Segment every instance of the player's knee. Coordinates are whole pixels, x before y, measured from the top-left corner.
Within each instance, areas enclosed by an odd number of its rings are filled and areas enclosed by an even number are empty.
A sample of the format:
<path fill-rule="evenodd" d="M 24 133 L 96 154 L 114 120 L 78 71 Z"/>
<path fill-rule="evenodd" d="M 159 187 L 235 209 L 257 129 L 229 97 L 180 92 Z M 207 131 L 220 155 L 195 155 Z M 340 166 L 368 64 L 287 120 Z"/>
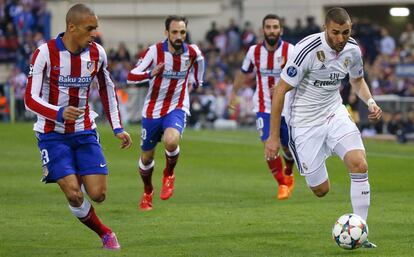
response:
<path fill-rule="evenodd" d="M 313 189 L 314 196 L 315 194 L 316 196 L 322 198 L 320 197 L 324 197 L 329 191 L 329 188 L 320 188 L 316 189 Z"/>
<path fill-rule="evenodd" d="M 71 190 L 68 192 L 66 192 L 66 197 L 71 206 L 80 206 L 82 204 L 83 200 L 83 194 L 81 190 L 77 190 L 73 189 L 75 190 Z"/>
<path fill-rule="evenodd" d="M 178 140 L 174 137 L 168 137 L 164 139 L 165 146 L 166 150 L 170 151 L 171 152 L 172 152 L 177 148 L 178 144 Z"/>
<path fill-rule="evenodd" d="M 102 192 L 97 194 L 91 195 L 89 195 L 92 201 L 99 203 L 104 201 L 106 197 L 106 193 L 104 192 Z"/>
<path fill-rule="evenodd" d="M 315 187 L 311 187 L 311 189 L 316 196 L 319 197 L 323 197 L 328 193 L 330 188 L 329 183 L 329 181 L 325 181 L 324 183 L 320 184 L 320 185 Z"/>
<path fill-rule="evenodd" d="M 91 200 L 95 202 L 99 203 L 103 202 L 106 198 L 106 190 L 102 189 L 98 189 L 100 190 L 91 191 L 93 192 L 88 192 L 88 194 Z"/>
<path fill-rule="evenodd" d="M 352 162 L 351 163 L 350 167 L 349 167 L 351 172 L 362 173 L 364 173 L 368 171 L 368 165 L 366 160 L 364 159 L 366 158 L 360 158 Z"/>

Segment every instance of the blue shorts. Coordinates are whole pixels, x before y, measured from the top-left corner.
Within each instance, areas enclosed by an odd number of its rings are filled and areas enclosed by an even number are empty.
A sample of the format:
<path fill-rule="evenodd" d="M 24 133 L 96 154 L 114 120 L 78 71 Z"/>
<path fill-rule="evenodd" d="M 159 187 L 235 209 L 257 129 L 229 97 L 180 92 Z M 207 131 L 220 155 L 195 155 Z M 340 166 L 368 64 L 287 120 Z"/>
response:
<path fill-rule="evenodd" d="M 186 114 L 183 110 L 179 109 L 175 109 L 166 115 L 160 118 L 154 119 L 150 119 L 144 118 L 142 119 L 141 142 L 141 148 L 143 151 L 147 151 L 151 150 L 155 148 L 158 142 L 160 142 L 164 132 L 168 128 L 174 128 L 178 130 L 181 135 L 185 127 L 186 121 Z"/>
<path fill-rule="evenodd" d="M 258 112 L 257 114 L 256 112 L 256 126 L 259 133 L 260 140 L 263 141 L 267 140 L 269 136 L 270 126 L 270 115 L 271 114 L 267 113 Z M 288 131 L 288 127 L 286 123 L 285 119 L 282 115 L 281 119 L 280 132 L 280 138 L 282 146 L 287 147 L 288 147 L 289 137 Z"/>
<path fill-rule="evenodd" d="M 81 176 L 93 174 L 100 174 L 107 175 L 108 173 L 106 160 L 105 160 L 99 140 L 98 136 L 95 130 L 76 133 L 66 134 L 61 134 L 53 132 L 45 134 L 37 133 L 38 142 L 38 146 L 40 150 L 43 170 L 43 176 L 42 181 L 46 183 L 51 183 L 71 174 L 78 174 Z"/>

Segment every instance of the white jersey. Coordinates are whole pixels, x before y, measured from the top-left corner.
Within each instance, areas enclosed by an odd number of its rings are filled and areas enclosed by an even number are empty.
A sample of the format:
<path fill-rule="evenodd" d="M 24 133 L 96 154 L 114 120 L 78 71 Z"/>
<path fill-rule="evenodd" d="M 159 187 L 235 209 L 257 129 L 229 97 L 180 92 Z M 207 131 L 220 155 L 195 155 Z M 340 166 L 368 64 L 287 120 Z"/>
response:
<path fill-rule="evenodd" d="M 271 107 L 272 89 L 279 81 L 281 72 L 287 61 L 292 55 L 294 46 L 288 42 L 280 40 L 278 44 L 278 48 L 274 51 L 267 50 L 264 42 L 251 46 L 248 51 L 244 59 L 241 69 L 242 73 L 249 73 L 255 70 L 256 74 L 256 89 L 253 97 L 254 105 L 254 112 L 259 112 L 270 113 Z"/>
<path fill-rule="evenodd" d="M 343 79 L 349 74 L 350 78 L 358 78 L 363 76 L 363 63 L 360 49 L 355 40 L 350 38 L 342 51 L 338 53 L 329 46 L 326 41 L 325 32 L 321 32 L 308 36 L 296 45 L 292 57 L 288 59 L 288 62 L 282 72 L 281 78 L 294 88 L 291 97 L 288 113 L 288 125 L 295 127 L 305 127 L 323 124 L 342 104 L 339 88 Z"/>

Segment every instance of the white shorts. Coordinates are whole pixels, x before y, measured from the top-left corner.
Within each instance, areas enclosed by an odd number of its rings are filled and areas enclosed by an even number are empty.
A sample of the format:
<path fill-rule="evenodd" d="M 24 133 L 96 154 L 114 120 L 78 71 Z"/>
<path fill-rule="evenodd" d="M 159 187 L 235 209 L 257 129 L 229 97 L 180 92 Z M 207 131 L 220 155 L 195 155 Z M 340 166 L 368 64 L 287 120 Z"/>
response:
<path fill-rule="evenodd" d="M 339 156 L 342 160 L 347 152 L 353 150 L 358 149 L 365 150 L 360 133 L 357 127 L 350 117 L 345 107 L 343 105 L 331 115 L 327 119 L 325 123 L 321 125 L 309 127 L 289 127 L 290 136 L 289 147 L 295 159 L 295 162 L 301 175 L 306 177 L 307 186 L 314 187 L 319 185 L 328 179 L 328 175 L 325 163 L 325 160 L 334 153 Z"/>

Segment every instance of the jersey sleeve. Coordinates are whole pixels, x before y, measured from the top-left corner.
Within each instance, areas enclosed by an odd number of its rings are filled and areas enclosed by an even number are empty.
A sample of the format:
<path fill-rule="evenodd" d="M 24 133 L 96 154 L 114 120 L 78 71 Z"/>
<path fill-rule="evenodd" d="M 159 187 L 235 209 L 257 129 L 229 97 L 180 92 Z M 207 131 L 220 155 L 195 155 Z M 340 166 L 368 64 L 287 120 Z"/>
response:
<path fill-rule="evenodd" d="M 152 47 L 148 48 L 144 54 L 144 56 L 139 59 L 137 63 L 135 68 L 130 71 L 127 78 L 127 83 L 130 84 L 136 84 L 148 81 L 151 77 L 151 67 L 153 67 L 155 55 L 156 55 L 156 51 L 155 46 L 150 46 Z"/>
<path fill-rule="evenodd" d="M 293 87 L 297 87 L 309 70 L 310 58 L 311 55 L 309 53 L 306 49 L 307 44 L 297 44 L 293 49 L 289 49 L 288 58 L 287 62 L 281 73 L 281 78 L 286 82 Z"/>
<path fill-rule="evenodd" d="M 103 47 L 98 45 L 101 65 L 98 71 L 97 75 L 99 88 L 99 92 L 104 109 L 109 122 L 115 134 L 119 133 L 123 131 L 117 99 L 115 90 L 115 86 L 111 78 L 109 73 L 108 68 L 107 56 Z"/>
<path fill-rule="evenodd" d="M 243 61 L 241 68 L 241 72 L 246 73 L 250 73 L 253 71 L 254 67 L 254 50 L 255 46 L 251 46 L 248 51 Z M 258 45 L 257 47 L 259 47 Z"/>
<path fill-rule="evenodd" d="M 202 86 L 204 78 L 205 66 L 205 62 L 204 57 L 201 51 L 196 45 L 192 45 L 192 46 L 196 53 L 196 56 L 195 61 L 193 65 L 192 71 L 191 71 L 194 75 L 194 81 L 195 87 L 197 87 Z"/>
<path fill-rule="evenodd" d="M 30 70 L 28 75 L 27 84 L 25 92 L 25 105 L 28 110 L 40 116 L 50 120 L 57 121 L 61 115 L 63 109 L 59 112 L 60 108 L 59 106 L 53 105 L 41 98 L 41 93 L 45 74 L 47 69 L 48 61 L 48 52 L 46 44 L 45 44 L 37 48 L 33 54 L 30 65 Z"/>
<path fill-rule="evenodd" d="M 350 78 L 359 78 L 364 76 L 363 66 L 363 62 L 362 55 L 361 51 L 359 47 L 355 47 L 355 52 L 354 50 L 353 57 L 351 63 L 350 69 L 349 70 L 349 74 Z"/>

